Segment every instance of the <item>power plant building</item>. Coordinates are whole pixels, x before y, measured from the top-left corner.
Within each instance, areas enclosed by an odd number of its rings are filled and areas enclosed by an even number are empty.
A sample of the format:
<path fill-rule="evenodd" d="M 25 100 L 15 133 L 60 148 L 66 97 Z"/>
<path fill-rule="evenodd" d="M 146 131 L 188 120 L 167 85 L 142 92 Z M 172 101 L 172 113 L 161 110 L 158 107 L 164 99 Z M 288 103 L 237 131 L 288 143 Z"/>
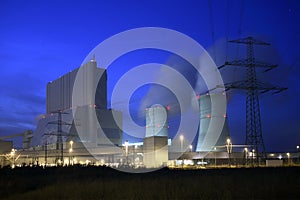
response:
<path fill-rule="evenodd" d="M 98 68 L 95 59 L 91 61 L 51 82 L 47 83 L 46 110 L 46 114 L 42 116 L 38 123 L 33 139 L 32 147 L 28 148 L 25 153 L 31 155 L 33 159 L 40 159 L 39 163 L 55 163 L 59 160 L 64 163 L 74 163 L 76 159 L 86 160 L 90 159 L 99 160 L 104 164 L 111 163 L 118 163 L 121 165 L 132 163 L 143 163 L 139 165 L 148 168 L 155 168 L 167 165 L 170 160 L 199 159 L 200 152 L 211 152 L 216 146 L 224 146 L 229 133 L 226 113 L 221 113 L 218 106 L 221 106 L 221 94 L 202 95 L 199 100 L 200 112 L 200 120 L 199 131 L 195 153 L 189 147 L 193 141 L 188 141 L 188 139 L 181 139 L 181 135 L 177 138 L 169 138 L 168 113 L 167 109 L 163 106 L 159 105 L 154 105 L 146 109 L 145 116 L 146 120 L 145 137 L 143 141 L 139 146 L 129 149 L 125 155 L 124 150 L 122 124 L 122 112 L 111 109 L 107 109 L 107 73 L 105 69 Z M 213 119 L 220 127 L 224 121 L 224 128 L 210 126 Z M 76 88 L 77 95 L 74 102 L 74 85 L 80 88 Z M 217 106 L 212 109 L 211 102 L 213 99 Z M 12 146 L 10 143 L 1 143 L 6 145 L 6 150 Z M 111 146 L 118 147 L 112 150 Z M 75 84 L 79 80 L 80 84 Z M 92 153 L 89 149 L 93 149 Z"/>
<path fill-rule="evenodd" d="M 122 113 L 119 111 L 107 109 L 107 73 L 105 69 L 97 68 L 97 64 L 95 60 L 91 60 L 91 61 L 72 71 L 64 75 L 58 79 L 47 84 L 47 114 L 42 117 L 38 123 L 34 140 L 34 145 L 39 145 L 55 143 L 57 141 L 58 123 L 61 123 L 61 126 L 64 143 L 67 141 L 73 140 L 77 142 L 81 142 L 88 146 L 97 147 L 110 144 L 121 146 L 122 144 L 122 128 L 117 125 L 122 126 Z M 77 104 L 74 104 L 73 93 L 73 88 L 75 84 L 75 80 L 81 82 L 77 85 L 79 94 L 76 100 Z M 58 116 L 61 115 L 62 122 L 59 122 Z M 62 111 L 62 114 L 57 113 Z M 77 73 L 81 70 L 79 74 Z"/>
<path fill-rule="evenodd" d="M 105 69 L 97 68 L 97 64 L 95 60 L 91 60 L 91 61 L 74 70 L 51 82 L 47 83 L 46 106 L 46 110 L 48 114 L 54 112 L 61 110 L 72 109 L 72 103 L 74 107 L 75 106 L 88 105 L 94 105 L 98 108 L 103 109 L 107 109 L 107 73 Z M 75 81 L 76 77 L 78 82 L 79 80 L 81 84 L 77 86 L 81 92 L 80 99 L 78 99 L 80 105 L 74 105 L 74 102 L 72 101 L 73 89 Z M 80 68 L 80 74 L 77 73 Z M 96 89 L 96 94 L 93 93 Z"/>

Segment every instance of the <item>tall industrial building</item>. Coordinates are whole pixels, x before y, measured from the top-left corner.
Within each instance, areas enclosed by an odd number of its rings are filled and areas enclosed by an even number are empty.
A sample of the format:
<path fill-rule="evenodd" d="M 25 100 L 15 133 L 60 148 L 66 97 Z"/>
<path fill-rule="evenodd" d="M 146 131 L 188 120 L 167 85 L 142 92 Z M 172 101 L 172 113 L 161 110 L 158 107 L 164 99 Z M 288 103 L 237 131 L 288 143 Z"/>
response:
<path fill-rule="evenodd" d="M 230 136 L 229 131 L 226 113 L 221 113 L 219 107 L 223 105 L 221 101 L 222 99 L 221 95 L 224 95 L 221 93 L 216 93 L 208 95 L 203 95 L 199 98 L 200 110 L 200 122 L 199 133 L 196 150 L 198 152 L 208 152 L 213 150 L 217 146 L 224 146 L 226 143 L 226 139 Z M 212 110 L 211 102 L 212 100 L 216 102 L 216 107 Z M 211 123 L 212 119 L 216 122 L 217 126 L 212 126 Z M 222 128 L 222 122 L 224 122 L 224 126 Z M 221 132 L 219 131 L 221 127 Z"/>
<path fill-rule="evenodd" d="M 153 168 L 160 167 L 167 164 L 168 160 L 168 131 L 167 112 L 165 107 L 159 105 L 155 105 L 146 109 L 146 136 L 144 139 L 143 148 L 144 160 L 144 165 L 148 168 Z"/>
<path fill-rule="evenodd" d="M 72 109 L 72 103 L 74 107 L 74 103 L 72 101 L 73 87 L 76 77 L 81 84 L 79 85 L 81 93 L 79 101 L 81 105 L 94 105 L 98 108 L 103 109 L 107 109 L 107 74 L 105 69 L 97 68 L 97 62 L 92 60 L 80 67 L 81 72 L 79 76 L 78 74 L 79 68 L 78 68 L 47 84 L 46 104 L 47 114 L 61 110 Z M 92 93 L 96 90 L 96 96 Z M 97 84 L 97 82 L 100 77 L 101 78 Z M 75 105 L 76 106 L 80 105 Z"/>
<path fill-rule="evenodd" d="M 122 126 L 122 113 L 119 111 L 107 109 L 107 73 L 105 69 L 97 68 L 97 64 L 95 60 L 91 60 L 91 61 L 51 82 L 47 83 L 47 113 L 38 123 L 34 140 L 34 145 L 39 145 L 55 143 L 57 139 L 57 135 L 58 117 L 58 111 L 65 113 L 61 117 L 63 122 L 61 127 L 64 142 L 71 140 L 83 143 L 87 146 L 94 147 L 109 145 L 122 145 L 122 127 L 119 127 L 118 124 Z M 75 84 L 75 79 L 81 83 L 77 85 L 78 94 L 75 105 L 72 98 L 73 94 L 73 87 Z M 79 74 L 77 73 L 81 70 Z"/>

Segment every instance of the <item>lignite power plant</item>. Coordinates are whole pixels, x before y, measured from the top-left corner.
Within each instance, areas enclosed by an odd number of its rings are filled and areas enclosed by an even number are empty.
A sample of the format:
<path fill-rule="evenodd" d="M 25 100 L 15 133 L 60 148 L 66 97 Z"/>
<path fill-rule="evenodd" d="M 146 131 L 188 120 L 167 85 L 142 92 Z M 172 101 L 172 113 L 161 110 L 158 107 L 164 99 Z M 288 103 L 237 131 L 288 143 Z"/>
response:
<path fill-rule="evenodd" d="M 225 84 L 225 89 L 243 89 L 247 91 L 247 129 L 245 145 L 233 145 L 230 137 L 226 113 L 218 113 L 218 106 L 213 108 L 210 104 L 212 100 L 218 103 L 224 93 L 214 93 L 199 95 L 198 101 L 200 109 L 199 117 L 200 121 L 196 141 L 196 147 L 191 146 L 193 141 L 188 141 L 183 133 L 178 137 L 171 138 L 169 134 L 168 117 L 168 109 L 160 105 L 153 105 L 146 109 L 145 120 L 146 118 L 145 136 L 142 142 L 124 141 L 122 127 L 123 120 L 121 111 L 107 108 L 107 73 L 105 69 L 98 68 L 96 60 L 94 59 L 74 70 L 47 84 L 46 105 L 46 113 L 38 122 L 35 132 L 29 131 L 22 133 L 0 138 L 1 166 L 10 165 L 42 165 L 46 166 L 83 164 L 107 165 L 114 167 L 134 167 L 155 168 L 163 166 L 210 165 L 253 165 L 264 164 L 262 159 L 271 158 L 267 164 L 272 165 L 282 165 L 281 157 L 291 157 L 291 155 L 277 154 L 266 154 L 262 137 L 258 101 L 258 90 L 265 92 L 271 90 L 279 92 L 287 88 L 273 87 L 265 87 L 256 80 L 255 66 L 264 67 L 267 71 L 277 67 L 254 61 L 253 50 L 253 44 L 264 45 L 268 44 L 249 38 L 233 41 L 234 42 L 248 45 L 248 58 L 244 61 L 225 62 L 225 65 L 233 65 L 246 66 L 248 78 L 245 82 L 231 83 Z M 5 139 L 23 136 L 23 146 L 19 149 L 15 149 L 12 142 Z M 79 98 L 74 102 L 73 87 L 79 79 L 80 84 L 77 83 Z M 220 134 L 218 128 L 210 126 L 212 120 L 221 124 L 225 122 Z M 275 162 L 271 162 L 278 158 Z"/>
<path fill-rule="evenodd" d="M 191 142 L 184 139 L 184 134 L 180 136 L 181 142 L 169 137 L 169 130 L 167 118 L 168 114 L 168 109 L 160 105 L 154 105 L 146 109 L 146 120 L 145 137 L 143 141 L 135 143 L 127 140 L 123 141 L 122 122 L 122 112 L 111 109 L 107 109 L 107 75 L 106 70 L 97 67 L 97 61 L 93 60 L 47 84 L 46 105 L 47 112 L 38 122 L 36 130 L 30 139 L 30 144 L 24 145 L 22 149 L 15 150 L 11 141 L 1 141 L 1 153 L 7 156 L 2 156 L 2 166 L 7 164 L 46 165 L 94 164 L 100 165 L 121 166 L 127 165 L 152 168 L 181 163 L 185 160 L 199 159 L 199 155 L 190 149 Z M 200 108 L 200 127 L 197 141 L 196 152 L 204 152 L 208 155 L 212 148 L 206 147 L 203 143 L 203 139 L 207 133 L 210 120 L 216 120 L 221 116 L 210 116 L 211 111 L 210 104 L 210 98 L 217 98 L 219 94 L 214 94 L 213 96 L 205 95 L 199 98 Z M 82 93 L 80 101 L 80 105 L 75 105 L 72 101 L 72 93 L 75 79 L 79 69 L 83 71 L 81 89 Z M 225 125 L 216 146 L 220 147 L 224 146 L 226 140 L 229 136 L 227 121 L 225 119 Z M 228 156 L 222 153 L 218 155 L 226 160 Z M 113 145 L 120 148 L 107 148 Z M 226 114 L 222 113 L 221 117 L 226 118 Z M 173 153 L 168 153 L 171 147 Z M 97 84 L 97 88 L 92 87 Z M 93 91 L 97 91 L 94 96 Z M 13 148 L 15 152 L 11 152 Z"/>

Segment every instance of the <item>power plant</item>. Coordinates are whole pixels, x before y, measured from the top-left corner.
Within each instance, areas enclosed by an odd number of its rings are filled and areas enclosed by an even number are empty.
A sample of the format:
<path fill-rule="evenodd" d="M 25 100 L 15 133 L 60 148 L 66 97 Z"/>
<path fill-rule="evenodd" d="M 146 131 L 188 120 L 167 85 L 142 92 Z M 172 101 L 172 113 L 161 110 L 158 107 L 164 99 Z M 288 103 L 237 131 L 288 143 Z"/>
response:
<path fill-rule="evenodd" d="M 226 93 L 208 93 L 197 96 L 200 110 L 199 117 L 200 121 L 195 141 L 188 141 L 184 134 L 171 138 L 169 132 L 168 117 L 169 107 L 157 104 L 147 108 L 145 114 L 146 123 L 145 128 L 145 136 L 142 142 L 124 141 L 122 128 L 123 120 L 121 111 L 107 108 L 107 73 L 105 69 L 98 68 L 94 58 L 80 67 L 47 84 L 46 105 L 46 114 L 39 119 L 35 132 L 26 131 L 16 136 L 23 136 L 23 148 L 15 150 L 11 141 L 1 141 L 10 137 L 0 139 L 1 166 L 8 165 L 41 165 L 48 166 L 82 164 L 106 165 L 114 167 L 155 168 L 167 166 L 200 165 L 240 165 L 252 163 L 254 166 L 254 159 L 259 158 L 256 152 L 246 149 L 251 146 L 257 148 L 264 143 L 257 141 L 249 142 L 250 133 L 247 133 L 247 140 L 246 145 L 233 145 L 230 135 L 226 113 L 220 113 L 221 100 Z M 264 91 L 272 90 L 281 91 L 285 88 L 259 88 L 255 81 L 255 87 L 247 86 L 246 90 L 256 91 L 264 89 Z M 250 54 L 256 41 L 250 39 L 237 42 L 251 44 L 249 48 Z M 253 55 L 251 54 L 246 67 L 255 66 Z M 78 97 L 74 99 L 74 87 L 77 81 Z M 247 114 L 251 107 L 258 104 L 256 100 L 247 106 Z M 239 88 L 234 84 L 226 84 L 226 89 Z M 260 138 L 261 133 L 256 131 L 253 137 Z M 257 92 L 254 92 L 256 96 L 247 95 L 253 99 L 257 99 Z M 253 80 L 253 72 L 247 79 Z M 212 101 L 216 103 L 217 107 L 212 107 Z M 259 111 L 259 106 L 254 108 Z M 214 120 L 215 126 L 211 125 Z M 259 123 L 257 117 L 255 122 Z M 227 65 L 232 64 L 226 61 Z"/>

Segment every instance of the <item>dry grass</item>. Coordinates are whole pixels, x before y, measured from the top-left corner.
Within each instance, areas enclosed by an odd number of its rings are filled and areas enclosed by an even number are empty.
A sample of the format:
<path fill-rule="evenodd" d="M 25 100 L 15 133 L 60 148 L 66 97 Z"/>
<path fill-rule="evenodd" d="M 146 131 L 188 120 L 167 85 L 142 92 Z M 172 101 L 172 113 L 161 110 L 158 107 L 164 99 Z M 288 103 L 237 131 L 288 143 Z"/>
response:
<path fill-rule="evenodd" d="M 48 168 L 44 169 L 40 168 L 0 169 L 0 199 L 103 199 L 300 199 L 300 168 L 266 168 L 244 169 L 221 169 L 199 170 L 174 170 L 164 169 L 154 172 L 143 174 L 129 174 L 120 172 L 109 168 L 101 167 L 74 167 L 70 168 Z"/>

